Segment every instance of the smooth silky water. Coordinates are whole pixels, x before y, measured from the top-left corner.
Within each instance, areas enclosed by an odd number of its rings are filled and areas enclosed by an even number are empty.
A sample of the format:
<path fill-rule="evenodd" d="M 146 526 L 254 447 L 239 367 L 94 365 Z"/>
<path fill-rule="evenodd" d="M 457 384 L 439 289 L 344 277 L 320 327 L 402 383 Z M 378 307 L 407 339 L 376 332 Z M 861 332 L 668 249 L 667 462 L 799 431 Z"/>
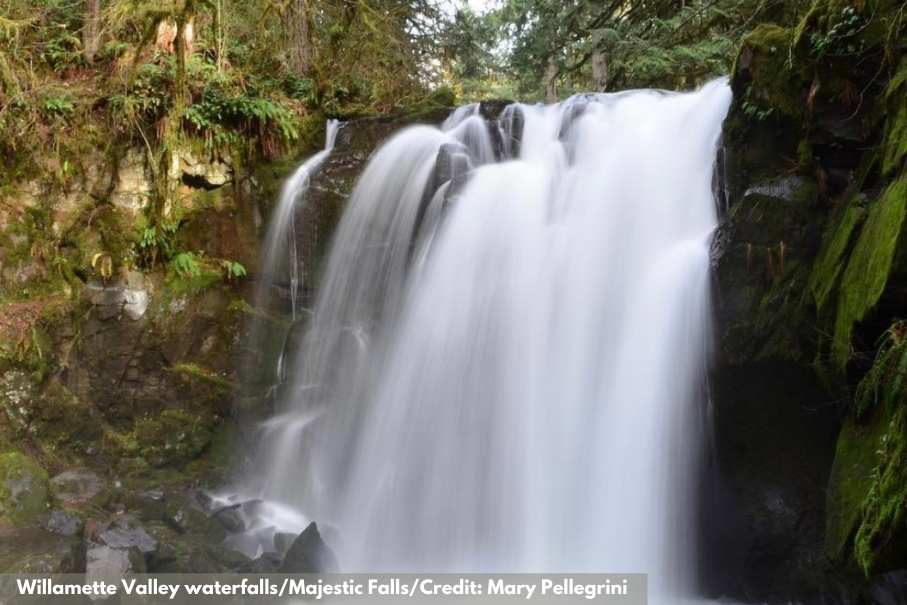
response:
<path fill-rule="evenodd" d="M 511 105 L 491 127 L 474 105 L 458 109 L 441 128 L 414 126 L 395 135 L 373 155 L 354 189 L 336 235 L 304 342 L 293 360 L 277 413 L 260 428 L 255 464 L 226 499 L 255 501 L 244 509 L 250 529 L 233 543 L 251 554 L 272 549 L 275 531 L 300 531 L 310 519 L 317 521 L 345 571 L 647 572 L 652 597 L 693 595 L 696 552 L 695 501 L 707 426 L 705 375 L 710 340 L 709 245 L 717 221 L 712 179 L 716 148 L 732 94 L 724 78 L 689 94 L 643 91 L 578 96 L 553 106 Z"/>

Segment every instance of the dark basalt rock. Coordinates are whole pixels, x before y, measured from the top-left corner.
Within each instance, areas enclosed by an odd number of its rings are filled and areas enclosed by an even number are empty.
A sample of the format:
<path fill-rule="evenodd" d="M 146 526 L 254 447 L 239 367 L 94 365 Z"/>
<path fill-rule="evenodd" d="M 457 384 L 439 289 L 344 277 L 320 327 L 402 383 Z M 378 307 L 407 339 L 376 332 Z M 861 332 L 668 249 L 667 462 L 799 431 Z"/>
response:
<path fill-rule="evenodd" d="M 77 535 L 81 532 L 83 525 L 82 520 L 76 515 L 60 510 L 56 510 L 51 512 L 50 516 L 45 526 L 47 530 L 53 533 L 68 537 Z"/>
<path fill-rule="evenodd" d="M 236 505 L 228 506 L 215 511 L 212 515 L 228 532 L 237 533 L 244 531 L 245 527 L 245 523 L 239 509 L 241 505 L 236 503 Z"/>
<path fill-rule="evenodd" d="M 312 522 L 293 542 L 286 554 L 280 568 L 280 573 L 334 573 L 338 571 L 339 567 L 336 557 L 333 552 L 322 539 L 317 527 L 316 523 Z"/>
<path fill-rule="evenodd" d="M 743 365 L 718 367 L 711 378 L 714 428 L 712 463 L 704 492 L 702 532 L 706 558 L 702 565 L 709 594 L 763 599 L 804 597 L 821 586 L 824 562 L 825 489 L 834 452 L 838 411 L 810 368 L 778 360 Z"/>
<path fill-rule="evenodd" d="M 101 543 L 116 549 L 127 549 L 134 548 L 144 555 L 150 555 L 157 551 L 158 544 L 135 519 L 126 515 L 116 517 L 111 524 L 98 532 L 97 537 Z"/>

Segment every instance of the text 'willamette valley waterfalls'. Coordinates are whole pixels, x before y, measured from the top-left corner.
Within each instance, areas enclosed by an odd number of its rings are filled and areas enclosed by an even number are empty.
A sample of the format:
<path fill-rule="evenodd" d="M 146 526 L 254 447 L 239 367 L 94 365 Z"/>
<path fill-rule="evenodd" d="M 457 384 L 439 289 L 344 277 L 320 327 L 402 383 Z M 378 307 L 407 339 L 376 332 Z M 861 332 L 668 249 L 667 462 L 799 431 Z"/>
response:
<path fill-rule="evenodd" d="M 721 126 L 732 97 L 726 80 L 717 80 L 690 94 L 645 91 L 577 96 L 554 106 L 511 105 L 492 123 L 474 105 L 460 108 L 439 128 L 418 125 L 399 132 L 373 155 L 352 193 L 336 235 L 302 344 L 290 359 L 285 388 L 275 416 L 260 428 L 255 465 L 232 498 L 259 500 L 242 545 L 246 550 L 272 550 L 275 531 L 297 531 L 315 519 L 345 571 L 648 572 L 651 594 L 688 594 L 692 589 L 696 542 L 695 499 L 706 426 L 705 371 L 710 338 L 709 246 L 717 220 L 711 180 Z"/>

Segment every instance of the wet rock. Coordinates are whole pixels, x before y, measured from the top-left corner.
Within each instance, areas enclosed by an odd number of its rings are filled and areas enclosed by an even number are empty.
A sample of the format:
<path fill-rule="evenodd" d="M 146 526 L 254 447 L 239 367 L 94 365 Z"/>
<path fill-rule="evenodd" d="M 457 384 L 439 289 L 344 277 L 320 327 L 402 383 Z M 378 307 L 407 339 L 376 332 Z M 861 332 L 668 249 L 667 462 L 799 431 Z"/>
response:
<path fill-rule="evenodd" d="M 150 536 L 136 520 L 126 515 L 116 517 L 110 526 L 98 532 L 98 540 L 109 547 L 119 549 L 126 549 L 135 548 L 144 555 L 153 554 L 157 549 L 158 545 L 156 540 Z"/>
<path fill-rule="evenodd" d="M 142 521 L 162 521 L 166 519 L 168 510 L 168 502 L 164 490 L 160 489 L 151 489 L 134 492 L 128 492 L 124 499 L 128 511 L 136 513 Z"/>
<path fill-rule="evenodd" d="M 192 550 L 188 563 L 188 572 L 193 573 L 214 573 L 248 571 L 252 568 L 252 560 L 241 553 L 223 546 L 211 544 L 197 547 Z"/>
<path fill-rule="evenodd" d="M 4 523 L 19 527 L 39 525 L 42 517 L 47 514 L 48 492 L 48 474 L 31 458 L 19 452 L 8 452 L 0 455 L 0 526 Z"/>
<path fill-rule="evenodd" d="M 244 531 L 245 525 L 240 509 L 240 503 L 222 508 L 214 512 L 212 516 L 221 524 L 226 531 L 233 533 L 238 533 Z"/>
<path fill-rule="evenodd" d="M 64 536 L 75 536 L 81 532 L 83 525 L 82 520 L 77 516 L 71 513 L 60 510 L 53 510 L 45 526 L 48 531 Z"/>
<path fill-rule="evenodd" d="M 293 542 L 286 554 L 280 569 L 280 573 L 332 573 L 340 570 L 335 554 L 322 539 L 315 522 L 312 522 Z"/>
<path fill-rule="evenodd" d="M 277 532 L 274 536 L 274 547 L 277 553 L 284 556 L 291 546 L 296 538 L 295 534 L 287 532 Z"/>
<path fill-rule="evenodd" d="M 258 573 L 263 574 L 278 573 L 282 562 L 282 557 L 276 553 L 265 553 L 252 561 L 248 570 L 248 573 Z"/>
<path fill-rule="evenodd" d="M 704 582 L 710 594 L 750 595 L 752 599 L 794 598 L 819 587 L 824 557 L 825 488 L 834 453 L 837 415 L 828 395 L 810 368 L 776 360 L 731 367 L 724 365 L 715 369 L 711 378 L 714 424 L 714 465 L 702 492 L 702 551 L 707 556 L 700 566 L 708 576 Z"/>
<path fill-rule="evenodd" d="M 75 506 L 89 502 L 104 490 L 105 484 L 98 475 L 87 469 L 70 469 L 50 479 L 50 487 L 55 498 L 65 504 L 71 506 Z"/>
<path fill-rule="evenodd" d="M 137 548 L 115 548 L 105 545 L 92 545 L 86 551 L 85 582 L 90 583 L 97 581 L 105 581 L 109 583 L 118 583 L 128 573 L 144 573 L 146 570 L 144 558 Z"/>
<path fill-rule="evenodd" d="M 868 589 L 868 597 L 867 601 L 873 603 L 881 605 L 894 605 L 907 602 L 907 570 L 898 570 L 889 573 L 883 574 L 873 578 Z"/>

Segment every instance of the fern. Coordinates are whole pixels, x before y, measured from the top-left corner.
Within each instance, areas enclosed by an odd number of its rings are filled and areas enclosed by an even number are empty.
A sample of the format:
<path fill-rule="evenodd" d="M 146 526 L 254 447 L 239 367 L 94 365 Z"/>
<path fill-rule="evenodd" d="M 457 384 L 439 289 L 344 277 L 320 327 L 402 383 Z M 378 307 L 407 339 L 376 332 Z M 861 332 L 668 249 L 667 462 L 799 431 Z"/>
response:
<path fill-rule="evenodd" d="M 861 418 L 870 410 L 880 405 L 886 410 L 890 410 L 897 402 L 907 399 L 907 385 L 904 380 L 907 373 L 907 321 L 900 320 L 893 323 L 880 339 L 880 346 L 872 367 L 858 385 L 855 396 L 857 417 Z"/>

